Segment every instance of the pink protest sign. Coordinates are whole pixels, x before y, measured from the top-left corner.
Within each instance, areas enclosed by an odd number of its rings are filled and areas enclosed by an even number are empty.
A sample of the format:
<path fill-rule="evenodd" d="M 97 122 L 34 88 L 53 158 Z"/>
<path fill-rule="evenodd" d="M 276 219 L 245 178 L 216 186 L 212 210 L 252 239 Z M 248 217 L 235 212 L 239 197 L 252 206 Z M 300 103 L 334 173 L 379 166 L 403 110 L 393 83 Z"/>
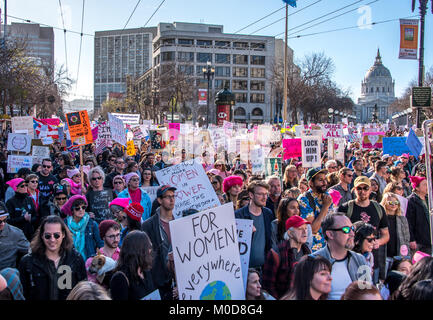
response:
<path fill-rule="evenodd" d="M 93 141 L 96 141 L 98 138 L 98 130 L 99 126 L 97 126 L 92 129 L 91 130 L 93 138 Z"/>
<path fill-rule="evenodd" d="M 294 139 L 283 139 L 284 157 L 283 159 L 285 160 L 298 157 L 302 157 L 302 149 L 301 138 L 296 138 Z"/>
<path fill-rule="evenodd" d="M 363 133 L 362 144 L 362 148 L 365 149 L 382 149 L 383 147 L 383 137 L 385 136 L 385 132 L 365 132 Z"/>
<path fill-rule="evenodd" d="M 178 139 L 179 134 L 180 130 L 180 123 L 169 123 L 169 133 L 170 141 L 177 141 Z"/>

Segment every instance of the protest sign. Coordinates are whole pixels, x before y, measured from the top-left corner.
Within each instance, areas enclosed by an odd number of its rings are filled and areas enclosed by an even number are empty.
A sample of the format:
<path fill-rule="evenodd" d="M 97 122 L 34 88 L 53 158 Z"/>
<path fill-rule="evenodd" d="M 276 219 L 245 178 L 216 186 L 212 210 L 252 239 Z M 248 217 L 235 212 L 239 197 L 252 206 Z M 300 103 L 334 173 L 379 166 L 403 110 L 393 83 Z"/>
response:
<path fill-rule="evenodd" d="M 385 135 L 385 132 L 381 132 L 380 131 L 376 132 L 365 132 L 363 133 L 362 142 L 362 148 L 365 149 L 382 149 L 383 147 L 383 139 Z"/>
<path fill-rule="evenodd" d="M 315 136 L 304 136 L 300 139 L 302 139 L 302 166 L 306 168 L 315 167 L 321 167 L 321 137 Z"/>
<path fill-rule="evenodd" d="M 7 150 L 10 151 L 15 151 L 19 152 L 30 153 L 31 145 L 31 136 L 30 136 L 26 134 L 8 133 L 7 146 Z"/>
<path fill-rule="evenodd" d="M 384 137 L 383 140 L 383 154 L 387 154 L 391 156 L 395 155 L 399 156 L 405 153 L 413 154 L 410 150 L 408 146 L 406 144 L 406 137 Z"/>
<path fill-rule="evenodd" d="M 140 187 L 145 191 L 146 191 L 150 198 L 152 204 L 157 197 L 157 191 L 159 188 L 159 186 L 152 186 L 150 187 Z"/>
<path fill-rule="evenodd" d="M 134 142 L 133 140 L 129 140 L 128 142 L 127 140 L 127 155 L 130 156 L 134 156 L 136 155 L 136 151 L 135 147 Z"/>
<path fill-rule="evenodd" d="M 343 138 L 328 138 L 328 158 L 331 159 L 338 160 L 344 162 L 344 155 L 345 139 Z"/>
<path fill-rule="evenodd" d="M 182 218 L 170 221 L 170 231 L 172 242 L 176 278 L 179 294 L 179 300 L 245 300 L 245 295 L 238 241 L 236 234 L 236 225 L 232 202 L 227 204 Z"/>
<path fill-rule="evenodd" d="M 161 300 L 161 296 L 160 295 L 159 290 L 156 290 L 154 291 L 141 299 L 142 300 Z"/>
<path fill-rule="evenodd" d="M 26 156 L 8 155 L 7 162 L 7 172 L 10 173 L 17 173 L 19 169 L 24 168 L 26 168 L 31 169 L 33 164 L 32 157 L 30 156 Z"/>
<path fill-rule="evenodd" d="M 126 134 L 124 126 L 123 121 L 110 113 L 108 113 L 109 122 L 109 126 L 111 133 L 111 139 L 116 142 L 117 142 L 123 146 L 126 146 L 127 141 L 126 138 Z"/>
<path fill-rule="evenodd" d="M 266 177 L 270 176 L 275 175 L 279 176 L 281 179 L 282 175 L 282 158 L 265 158 L 265 175 Z"/>
<path fill-rule="evenodd" d="M 411 129 L 405 143 L 409 149 L 412 153 L 414 155 L 418 158 L 421 153 L 422 155 L 423 145 L 422 143 L 415 133 L 413 129 Z"/>
<path fill-rule="evenodd" d="M 93 143 L 93 135 L 92 135 L 90 123 L 88 115 L 87 110 L 82 111 L 69 113 L 66 114 L 66 118 L 70 137 L 71 138 L 71 142 L 73 146 L 80 146 Z"/>
<path fill-rule="evenodd" d="M 50 145 L 54 143 L 54 141 L 52 137 L 51 136 L 49 137 L 45 137 L 41 139 L 43 145 Z"/>
<path fill-rule="evenodd" d="M 164 131 L 162 130 L 149 130 L 151 145 L 152 150 L 160 150 L 165 148 L 166 146 L 166 144 L 164 140 Z"/>
<path fill-rule="evenodd" d="M 331 138 L 343 138 L 343 125 L 341 124 L 322 124 L 321 127 L 322 127 L 323 137 L 324 139 Z"/>
<path fill-rule="evenodd" d="M 170 141 L 177 141 L 179 136 L 180 128 L 180 123 L 169 123 L 169 137 Z"/>
<path fill-rule="evenodd" d="M 237 234 L 238 238 L 239 250 L 244 287 L 246 291 L 249 264 L 251 247 L 253 220 L 245 219 L 236 219 Z"/>
<path fill-rule="evenodd" d="M 12 132 L 16 132 L 20 131 L 21 132 L 25 132 L 25 130 L 29 136 L 33 139 L 34 137 L 33 116 L 23 116 L 21 117 L 13 117 L 11 118 L 12 126 Z"/>
<path fill-rule="evenodd" d="M 137 127 L 133 127 L 132 130 L 133 135 L 134 139 L 140 139 L 145 137 L 145 136 L 142 131 L 141 128 L 141 126 L 135 126 Z"/>
<path fill-rule="evenodd" d="M 32 145 L 32 152 L 33 164 L 37 163 L 41 164 L 43 159 L 50 158 L 50 151 L 49 147 Z"/>
<path fill-rule="evenodd" d="M 122 120 L 123 125 L 128 125 L 135 126 L 140 124 L 140 114 L 130 114 L 124 113 L 126 114 L 120 113 L 112 113 L 112 115 L 116 117 L 118 119 Z"/>
<path fill-rule="evenodd" d="M 159 170 L 155 172 L 156 177 L 158 180 L 160 185 L 168 185 L 178 188 L 175 192 L 176 200 L 173 215 L 177 218 L 182 216 L 182 211 L 188 209 L 193 208 L 201 211 L 221 204 L 203 168 L 202 164 L 195 160 L 188 160 L 176 165 Z"/>
<path fill-rule="evenodd" d="M 264 171 L 264 156 L 263 149 L 259 147 L 260 148 L 255 148 L 251 150 L 251 155 L 252 173 L 253 175 L 258 174 L 262 174 Z"/>
<path fill-rule="evenodd" d="M 296 138 L 294 139 L 283 139 L 282 142 L 284 153 L 283 159 L 285 160 L 300 157 L 302 156 L 302 149 L 301 140 L 300 138 Z"/>

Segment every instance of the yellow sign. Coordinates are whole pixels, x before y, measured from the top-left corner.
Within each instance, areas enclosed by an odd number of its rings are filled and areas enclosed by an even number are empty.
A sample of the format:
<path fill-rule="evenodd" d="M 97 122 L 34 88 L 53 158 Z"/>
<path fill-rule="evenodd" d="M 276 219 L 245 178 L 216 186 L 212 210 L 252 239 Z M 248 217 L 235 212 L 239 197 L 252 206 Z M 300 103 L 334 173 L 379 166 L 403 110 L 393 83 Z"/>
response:
<path fill-rule="evenodd" d="M 132 156 L 136 155 L 136 151 L 134 143 L 134 141 L 132 140 L 128 141 L 127 142 L 127 154 L 128 156 Z"/>
<path fill-rule="evenodd" d="M 415 60 L 419 58 L 417 57 L 418 47 L 418 27 L 419 19 L 400 19 L 400 31 L 401 35 L 400 40 L 400 46 L 399 59 L 411 59 Z"/>

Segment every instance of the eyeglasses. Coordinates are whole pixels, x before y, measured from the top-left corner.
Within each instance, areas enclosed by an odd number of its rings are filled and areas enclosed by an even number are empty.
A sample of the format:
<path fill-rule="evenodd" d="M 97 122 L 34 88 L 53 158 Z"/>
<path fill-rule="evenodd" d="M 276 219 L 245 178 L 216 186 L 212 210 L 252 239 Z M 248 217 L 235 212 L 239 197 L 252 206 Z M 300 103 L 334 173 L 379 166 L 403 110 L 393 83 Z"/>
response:
<path fill-rule="evenodd" d="M 349 234 L 351 230 L 352 231 L 355 232 L 355 227 L 353 226 L 346 226 L 336 229 L 330 229 L 328 230 L 335 231 L 340 231 L 344 233 L 345 234 Z"/>
<path fill-rule="evenodd" d="M 265 197 L 269 196 L 268 195 L 268 193 L 255 193 L 255 195 Z"/>
<path fill-rule="evenodd" d="M 123 184 L 123 182 L 121 181 L 115 181 L 114 184 Z"/>
<path fill-rule="evenodd" d="M 38 180 L 32 180 L 30 181 L 28 182 L 30 183 L 38 183 Z"/>
<path fill-rule="evenodd" d="M 376 237 L 371 237 L 373 238 L 365 238 L 365 240 L 366 240 L 370 243 L 371 243 L 376 240 Z"/>
<path fill-rule="evenodd" d="M 54 235 L 54 237 L 57 241 L 61 236 L 61 234 L 59 233 L 52 233 L 54 234 L 45 233 L 44 236 L 45 239 L 48 240 L 50 240 Z"/>
<path fill-rule="evenodd" d="M 175 199 L 175 196 L 173 195 L 169 196 L 164 196 L 161 198 Z"/>
<path fill-rule="evenodd" d="M 125 164 L 125 162 L 123 161 L 117 161 L 116 164 Z"/>
<path fill-rule="evenodd" d="M 356 187 L 356 190 L 361 191 L 367 191 L 371 188 L 367 186 L 365 187 Z"/>
<path fill-rule="evenodd" d="M 399 205 L 399 201 L 387 201 L 387 204 L 390 205 Z"/>
<path fill-rule="evenodd" d="M 96 177 L 92 177 L 92 181 L 100 180 L 103 178 L 100 176 Z"/>
<path fill-rule="evenodd" d="M 214 184 L 218 184 L 220 182 L 216 181 L 213 181 L 210 183 Z"/>
<path fill-rule="evenodd" d="M 113 235 L 107 236 L 105 237 L 108 238 L 111 240 L 113 240 L 117 238 L 120 238 L 120 233 L 118 233 Z"/>
<path fill-rule="evenodd" d="M 327 168 L 335 169 L 338 167 L 336 166 L 330 166 Z"/>
<path fill-rule="evenodd" d="M 346 174 L 347 177 L 353 177 L 353 174 Z"/>
<path fill-rule="evenodd" d="M 73 210 L 78 211 L 82 210 L 86 210 L 87 206 L 76 206 L 78 207 L 74 207 Z"/>
<path fill-rule="evenodd" d="M 130 181 L 139 181 L 139 179 L 137 178 L 131 178 Z"/>
<path fill-rule="evenodd" d="M 20 185 L 19 184 L 18 188 L 23 188 L 28 187 L 28 184 L 24 183 Z"/>
<path fill-rule="evenodd" d="M 2 224 L 6 224 L 7 220 L 8 219 L 3 219 L 5 220 L 0 220 L 0 226 Z"/>
<path fill-rule="evenodd" d="M 43 168 L 50 168 L 53 166 L 49 165 L 42 165 Z"/>
<path fill-rule="evenodd" d="M 58 201 L 64 201 L 68 198 L 64 197 L 60 197 L 62 198 L 56 197 L 58 198 L 54 198 Z"/>

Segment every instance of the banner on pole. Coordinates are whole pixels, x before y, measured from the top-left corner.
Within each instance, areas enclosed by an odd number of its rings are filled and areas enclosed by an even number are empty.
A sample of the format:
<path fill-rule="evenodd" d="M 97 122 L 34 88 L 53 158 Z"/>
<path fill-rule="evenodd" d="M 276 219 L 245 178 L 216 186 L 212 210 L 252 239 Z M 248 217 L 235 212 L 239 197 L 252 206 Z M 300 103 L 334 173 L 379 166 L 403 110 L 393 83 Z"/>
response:
<path fill-rule="evenodd" d="M 419 19 L 400 19 L 400 44 L 399 59 L 407 59 L 418 60 L 418 33 Z"/>

